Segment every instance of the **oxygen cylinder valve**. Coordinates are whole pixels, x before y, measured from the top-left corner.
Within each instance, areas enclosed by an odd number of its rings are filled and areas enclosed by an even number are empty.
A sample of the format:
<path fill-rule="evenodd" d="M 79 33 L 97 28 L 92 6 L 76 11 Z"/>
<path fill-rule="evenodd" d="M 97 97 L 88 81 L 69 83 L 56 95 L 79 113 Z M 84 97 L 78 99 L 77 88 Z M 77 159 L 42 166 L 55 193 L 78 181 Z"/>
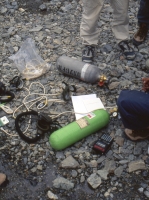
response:
<path fill-rule="evenodd" d="M 119 108 L 115 107 L 111 109 L 110 108 L 110 113 L 113 117 L 117 117 L 118 115 L 118 109 Z"/>
<path fill-rule="evenodd" d="M 99 86 L 103 86 L 107 81 L 107 77 L 105 75 L 101 75 L 103 76 L 100 76 L 98 84 Z"/>

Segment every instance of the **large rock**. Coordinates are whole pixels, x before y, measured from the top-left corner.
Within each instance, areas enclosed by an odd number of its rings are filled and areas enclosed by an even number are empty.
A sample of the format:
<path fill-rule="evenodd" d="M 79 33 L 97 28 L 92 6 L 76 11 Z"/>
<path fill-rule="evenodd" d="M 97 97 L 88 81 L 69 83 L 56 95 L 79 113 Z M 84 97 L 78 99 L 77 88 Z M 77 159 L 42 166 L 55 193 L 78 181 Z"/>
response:
<path fill-rule="evenodd" d="M 6 178 L 6 175 L 2 173 L 0 173 L 0 185 L 5 182 Z"/>
<path fill-rule="evenodd" d="M 135 160 L 137 161 L 133 161 L 129 163 L 129 172 L 132 172 L 137 170 L 146 169 L 146 168 L 145 164 L 143 160 Z"/>
<path fill-rule="evenodd" d="M 64 160 L 61 162 L 61 167 L 64 168 L 76 168 L 80 165 L 79 164 L 71 155 L 69 156 Z"/>
<path fill-rule="evenodd" d="M 73 188 L 74 187 L 74 183 L 73 183 L 66 179 L 62 177 L 60 177 L 56 178 L 53 182 L 53 186 L 56 188 L 64 189 L 65 190 L 69 190 Z"/>
<path fill-rule="evenodd" d="M 87 181 L 92 188 L 95 189 L 101 184 L 101 178 L 95 173 L 93 174 L 91 174 L 89 178 L 88 177 Z"/>

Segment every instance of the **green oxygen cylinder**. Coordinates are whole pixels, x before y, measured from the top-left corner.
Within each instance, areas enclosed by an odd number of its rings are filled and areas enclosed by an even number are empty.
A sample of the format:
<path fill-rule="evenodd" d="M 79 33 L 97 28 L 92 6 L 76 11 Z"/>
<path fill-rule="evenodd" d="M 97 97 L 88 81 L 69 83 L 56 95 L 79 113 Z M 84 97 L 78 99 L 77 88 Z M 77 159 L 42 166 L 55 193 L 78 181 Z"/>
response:
<path fill-rule="evenodd" d="M 73 122 L 62 128 L 54 132 L 50 135 L 49 141 L 52 148 L 56 150 L 60 150 L 64 149 L 69 146 L 80 140 L 93 133 L 94 133 L 102 128 L 108 124 L 109 120 L 109 115 L 107 111 L 103 109 L 99 109 L 101 110 L 96 110 L 90 113 L 86 116 L 78 120 Z"/>

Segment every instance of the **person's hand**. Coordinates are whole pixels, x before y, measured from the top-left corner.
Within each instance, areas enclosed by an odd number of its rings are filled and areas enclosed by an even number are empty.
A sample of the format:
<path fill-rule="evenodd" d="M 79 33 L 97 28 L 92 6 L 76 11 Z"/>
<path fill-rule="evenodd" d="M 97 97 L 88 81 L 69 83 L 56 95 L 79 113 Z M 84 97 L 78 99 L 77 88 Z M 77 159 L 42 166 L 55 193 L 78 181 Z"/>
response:
<path fill-rule="evenodd" d="M 142 78 L 143 84 L 143 89 L 142 87 L 143 91 L 147 92 L 145 91 L 149 91 L 149 78 Z"/>

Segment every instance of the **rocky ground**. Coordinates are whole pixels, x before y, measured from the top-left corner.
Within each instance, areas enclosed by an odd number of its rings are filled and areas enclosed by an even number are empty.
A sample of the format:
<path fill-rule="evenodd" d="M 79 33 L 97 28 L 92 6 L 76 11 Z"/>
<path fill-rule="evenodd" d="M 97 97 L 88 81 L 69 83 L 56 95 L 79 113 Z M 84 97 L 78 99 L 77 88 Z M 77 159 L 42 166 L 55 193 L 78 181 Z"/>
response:
<path fill-rule="evenodd" d="M 96 199 L 119 200 L 123 199 L 144 200 L 149 198 L 149 174 L 148 169 L 149 165 L 148 146 L 148 141 L 144 141 L 136 143 L 128 140 L 123 135 L 124 129 L 119 115 L 115 118 L 111 116 L 109 125 L 100 131 L 84 139 L 70 147 L 62 151 L 56 151 L 52 149 L 48 141 L 49 134 L 45 134 L 44 138 L 34 144 L 28 144 L 21 139 L 15 130 L 14 120 L 13 116 L 7 114 L 1 110 L 0 116 L 7 116 L 10 123 L 3 128 L 9 133 L 18 135 L 12 137 L 0 131 L 0 173 L 7 174 L 7 181 L 0 186 L 0 200 L 38 200 L 56 199 L 67 200 L 73 199 L 78 200 Z M 141 77 L 148 77 L 148 69 L 146 63 L 149 53 L 149 39 L 136 50 L 136 57 L 134 61 L 127 61 L 119 51 L 115 48 L 116 44 L 111 30 L 110 23 L 112 19 L 112 10 L 108 1 L 106 1 L 98 25 L 101 31 L 99 44 L 94 64 L 98 66 L 102 73 L 107 75 L 110 80 L 109 85 L 101 88 L 95 84 L 88 84 L 73 78 L 67 77 L 58 72 L 55 64 L 58 57 L 62 55 L 66 55 L 81 60 L 81 55 L 82 47 L 79 35 L 79 28 L 82 9 L 80 0 L 73 0 L 29 1 L 1 0 L 0 5 L 0 79 L 5 85 L 9 85 L 9 81 L 14 76 L 18 75 L 19 71 L 9 58 L 9 57 L 17 52 L 26 38 L 30 37 L 35 41 L 39 54 L 46 62 L 51 64 L 51 70 L 34 81 L 38 81 L 44 85 L 48 94 L 56 94 L 53 98 L 62 99 L 60 94 L 62 91 L 63 81 L 76 86 L 76 91 L 75 95 L 97 94 L 102 100 L 103 104 L 107 107 L 115 106 L 117 97 L 122 89 L 133 89 L 142 90 Z M 111 148 L 106 155 L 95 154 L 92 150 L 93 143 L 104 133 L 110 134 L 115 138 Z M 44 110 L 53 113 L 58 114 L 68 110 L 73 110 L 72 101 L 62 103 L 50 102 Z M 138 9 L 138 1 L 131 0 L 129 9 L 130 25 L 130 33 L 131 38 L 137 29 L 137 21 L 136 16 Z M 5 104 L 15 110 L 21 103 L 27 92 L 23 89 L 15 93 L 15 101 Z M 63 126 L 75 120 L 73 112 L 59 117 L 58 120 Z M 35 92 L 43 92 L 36 83 L 31 90 Z M 25 87 L 29 88 L 29 86 L 34 80 L 25 81 Z M 37 110 L 36 106 L 32 107 Z"/>

